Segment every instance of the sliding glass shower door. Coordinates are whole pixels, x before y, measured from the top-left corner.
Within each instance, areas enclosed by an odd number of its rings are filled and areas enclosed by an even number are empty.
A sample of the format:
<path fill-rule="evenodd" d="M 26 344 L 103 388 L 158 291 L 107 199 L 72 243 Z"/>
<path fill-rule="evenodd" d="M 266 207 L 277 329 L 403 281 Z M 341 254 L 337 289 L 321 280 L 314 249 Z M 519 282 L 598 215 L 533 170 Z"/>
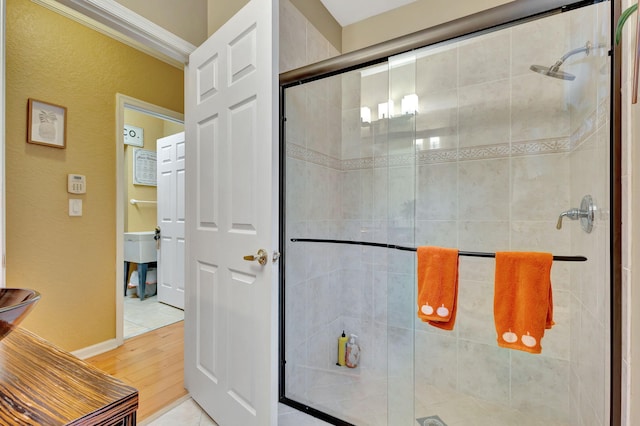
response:
<path fill-rule="evenodd" d="M 610 226 L 609 219 L 610 167 L 610 2 L 602 2 L 561 13 L 502 27 L 390 57 L 381 63 L 287 86 L 284 90 L 283 176 L 284 218 L 283 346 L 281 395 L 284 402 L 336 424 L 379 425 L 603 425 L 609 422 L 610 363 Z M 551 268 L 554 326 L 545 332 L 540 355 L 498 346 L 494 314 L 495 258 L 460 255 L 458 266 L 457 317 L 452 331 L 438 329 L 417 318 L 416 248 L 420 245 L 456 248 L 466 253 L 545 252 L 568 257 L 554 261 Z M 348 339 L 352 334 L 361 352 L 356 366 L 345 366 L 338 343 L 343 332 Z"/>

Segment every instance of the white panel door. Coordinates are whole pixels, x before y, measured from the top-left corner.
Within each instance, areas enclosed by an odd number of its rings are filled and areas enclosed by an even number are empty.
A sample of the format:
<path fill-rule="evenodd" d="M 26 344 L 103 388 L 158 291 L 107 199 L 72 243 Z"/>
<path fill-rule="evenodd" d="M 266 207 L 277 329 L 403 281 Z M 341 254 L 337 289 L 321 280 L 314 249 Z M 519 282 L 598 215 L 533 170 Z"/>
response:
<path fill-rule="evenodd" d="M 184 290 L 185 234 L 185 132 L 177 134 L 162 138 L 157 140 L 157 224 L 161 228 L 160 241 L 158 248 L 158 283 L 157 287 L 158 301 L 184 310 Z"/>
<path fill-rule="evenodd" d="M 192 397 L 222 426 L 277 425 L 277 272 L 271 257 L 277 245 L 277 172 L 277 112 L 277 3 L 272 0 L 251 0 L 248 4 L 191 55 L 185 77 L 187 157 L 187 244 L 185 330 L 185 383 Z M 268 252 L 266 264 L 244 260 L 244 256 L 256 254 L 260 248 Z"/>

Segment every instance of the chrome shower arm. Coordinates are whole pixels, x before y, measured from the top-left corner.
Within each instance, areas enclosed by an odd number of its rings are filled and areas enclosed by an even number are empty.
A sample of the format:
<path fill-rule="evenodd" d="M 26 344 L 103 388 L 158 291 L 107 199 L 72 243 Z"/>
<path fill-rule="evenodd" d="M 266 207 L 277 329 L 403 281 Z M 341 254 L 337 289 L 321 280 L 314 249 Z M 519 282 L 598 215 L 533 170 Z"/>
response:
<path fill-rule="evenodd" d="M 558 71 L 561 65 L 570 57 L 576 54 L 584 52 L 588 56 L 592 48 L 592 45 L 590 41 L 587 41 L 584 47 L 582 47 L 571 50 L 562 56 L 554 65 L 549 68 L 553 71 Z"/>
<path fill-rule="evenodd" d="M 585 52 L 587 56 L 589 55 L 592 48 L 592 43 L 589 41 L 587 41 L 584 47 L 577 48 L 570 51 L 563 55 L 559 61 L 563 62 L 571 56 L 572 56 L 579 53 Z"/>

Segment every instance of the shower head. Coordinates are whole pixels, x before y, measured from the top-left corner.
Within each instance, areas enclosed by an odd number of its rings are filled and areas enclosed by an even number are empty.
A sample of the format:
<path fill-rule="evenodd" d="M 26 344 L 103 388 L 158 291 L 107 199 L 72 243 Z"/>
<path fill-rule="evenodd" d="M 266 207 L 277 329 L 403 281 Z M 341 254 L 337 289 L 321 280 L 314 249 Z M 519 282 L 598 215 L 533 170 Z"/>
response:
<path fill-rule="evenodd" d="M 575 75 L 559 70 L 559 66 L 553 66 L 549 67 L 538 65 L 531 65 L 529 70 L 548 76 L 560 79 L 572 81 L 576 78 Z"/>
<path fill-rule="evenodd" d="M 560 66 L 563 64 L 566 59 L 575 54 L 584 52 L 588 56 L 592 48 L 592 45 L 590 41 L 587 41 L 584 47 L 574 49 L 568 52 L 564 55 L 553 65 L 549 67 L 538 65 L 531 65 L 530 70 L 544 75 L 549 76 L 560 79 L 572 81 L 576 78 L 575 75 L 559 70 Z"/>

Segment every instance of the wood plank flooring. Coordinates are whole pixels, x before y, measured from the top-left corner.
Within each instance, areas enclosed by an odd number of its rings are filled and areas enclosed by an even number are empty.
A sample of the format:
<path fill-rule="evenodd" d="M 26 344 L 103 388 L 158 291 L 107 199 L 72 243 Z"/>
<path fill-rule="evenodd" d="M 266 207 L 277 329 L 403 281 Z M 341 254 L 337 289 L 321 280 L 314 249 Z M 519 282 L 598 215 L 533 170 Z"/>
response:
<path fill-rule="evenodd" d="M 139 407 L 137 417 L 138 421 L 144 419 L 187 394 L 184 388 L 184 376 L 183 371 L 184 355 L 183 351 L 184 341 L 184 321 L 178 322 L 126 340 L 123 346 L 88 359 L 86 361 L 107 373 L 138 389 L 139 393 Z"/>

